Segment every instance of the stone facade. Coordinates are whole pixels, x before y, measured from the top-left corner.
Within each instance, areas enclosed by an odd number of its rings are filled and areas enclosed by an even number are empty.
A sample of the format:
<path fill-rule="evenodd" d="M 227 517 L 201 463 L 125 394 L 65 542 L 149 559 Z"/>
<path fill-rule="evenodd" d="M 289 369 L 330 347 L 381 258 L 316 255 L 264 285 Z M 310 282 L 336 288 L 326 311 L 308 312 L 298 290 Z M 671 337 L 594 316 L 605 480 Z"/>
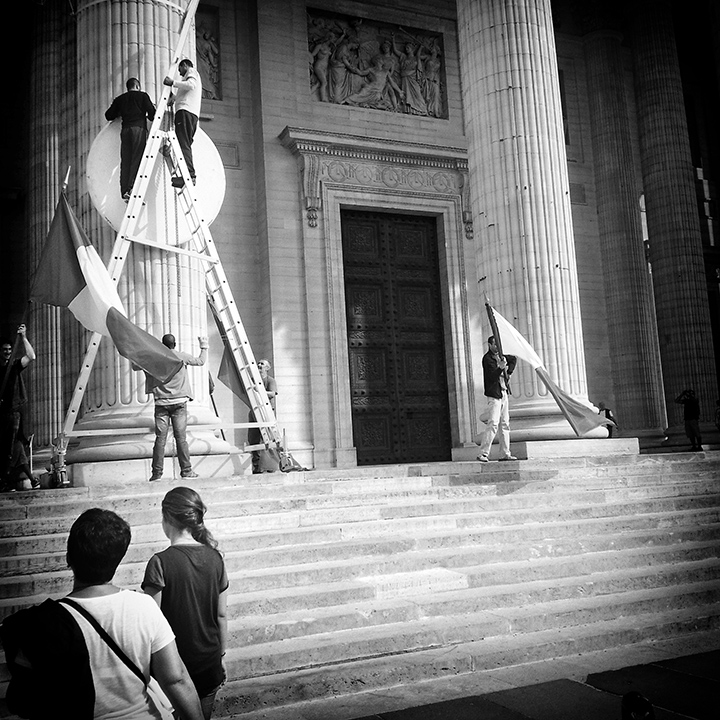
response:
<path fill-rule="evenodd" d="M 226 173 L 226 200 L 211 229 L 256 356 L 271 358 L 279 389 L 277 416 L 295 456 L 307 467 L 353 466 L 355 461 L 341 232 L 343 209 L 429 215 L 436 219 L 452 450 L 473 445 L 483 402 L 481 360 L 488 332 L 483 293 L 531 342 L 561 386 L 581 399 L 611 405 L 624 431 L 651 444 L 683 430 L 673 398 L 688 384 L 698 390 L 707 424 L 718 393 L 712 336 L 719 317 L 706 301 L 705 269 L 718 259 L 695 212 L 691 140 L 680 155 L 670 147 L 679 109 L 677 90 L 657 116 L 652 98 L 658 87 L 639 85 L 633 67 L 654 59 L 672 36 L 669 0 L 658 14 L 639 1 L 630 3 L 634 21 L 619 28 L 601 13 L 577 15 L 575 3 L 523 0 L 383 2 L 268 0 L 262 2 L 215 0 L 200 4 L 196 36 L 187 46 L 207 81 L 200 122 L 220 153 Z M 180 17 L 173 4 L 152 0 L 79 1 L 73 17 L 59 1 L 34 7 L 32 162 L 21 174 L 32 200 L 26 211 L 32 246 L 25 260 L 32 267 L 52 214 L 56 170 L 72 164 L 71 198 L 105 258 L 114 237 L 92 207 L 82 185 L 84 157 L 103 124 L 102 113 L 130 75 L 138 76 L 151 96 L 158 93 Z M 35 310 L 29 326 L 40 356 L 32 371 L 33 410 L 39 444 L 47 444 L 59 426 L 84 348 L 75 321 L 62 311 Z M 390 100 L 348 102 L 333 100 L 331 81 L 322 89 L 322 55 L 331 60 L 349 37 L 364 49 L 351 56 L 356 93 L 370 85 L 369 67 L 387 68 L 414 55 L 419 66 L 441 57 L 440 102 L 431 113 L 426 89 L 414 108 L 400 78 Z M 146 423 L 151 410 L 135 376 L 108 344 L 82 410 L 86 424 L 102 410 L 119 428 Z M 530 370 L 519 367 L 511 420 L 515 440 L 571 438 L 573 433 Z M 145 253 L 122 288 L 139 321 L 159 335 L 167 314 L 144 316 L 134 287 L 152 266 L 165 278 L 170 268 L 154 251 Z M 62 67 L 66 124 L 42 106 L 42 92 L 58 92 L 46 66 L 49 58 Z M 232 423 L 245 420 L 246 407 L 218 382 L 213 396 L 220 415 Z M 672 237 L 688 241 L 680 284 L 672 280 Z M 176 319 L 192 315 L 187 339 L 206 326 L 201 307 L 194 300 Z M 671 211 L 672 178 L 684 177 L 683 217 Z M 124 457 L 148 457 L 149 439 L 125 441 Z M 209 394 L 203 389 L 196 404 L 198 419 L 213 417 Z M 196 437 L 195 452 L 223 452 L 224 445 Z M 215 375 L 222 350 L 219 339 L 211 338 L 210 372 Z M 394 34 L 393 61 L 380 59 L 383 38 Z M 662 59 L 679 83 L 678 55 L 664 52 Z M 85 459 L 107 459 L 101 439 Z M 690 359 L 677 351 L 679 346 L 699 349 Z M 659 18 L 651 27 L 641 22 L 647 12 Z M 437 68 L 414 75 L 420 85 Z M 244 430 L 227 437 L 241 447 Z M 193 380 L 204 387 L 204 371 Z"/>

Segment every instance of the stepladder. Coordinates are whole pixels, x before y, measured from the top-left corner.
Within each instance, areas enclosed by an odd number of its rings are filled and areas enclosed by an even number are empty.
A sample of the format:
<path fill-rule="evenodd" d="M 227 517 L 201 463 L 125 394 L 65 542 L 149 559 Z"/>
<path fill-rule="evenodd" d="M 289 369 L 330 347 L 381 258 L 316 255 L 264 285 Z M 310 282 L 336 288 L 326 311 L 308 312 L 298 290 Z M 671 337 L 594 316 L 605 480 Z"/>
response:
<path fill-rule="evenodd" d="M 251 410 L 254 423 L 233 423 L 235 427 L 252 425 L 258 427 L 263 443 L 256 447 L 272 450 L 279 455 L 281 469 L 288 464 L 289 455 L 255 359 L 236 304 L 209 228 L 210 223 L 199 200 L 172 123 L 171 86 L 163 85 L 142 158 L 122 220 L 119 225 L 108 265 L 108 271 L 113 282 L 118 283 L 132 243 L 154 247 L 164 252 L 188 256 L 203 261 L 207 299 L 222 335 L 226 353 L 230 356 L 242 389 L 243 399 Z M 189 229 L 190 241 L 173 244 L 143 237 L 138 232 L 139 219 L 147 204 L 146 200 L 152 175 L 160 163 L 168 170 L 182 218 Z M 90 339 L 66 416 L 61 437 L 84 434 L 73 430 L 97 353 L 101 336 L 95 332 Z M 197 6 L 197 0 L 191 0 L 183 25 L 172 65 L 168 75 L 172 75 L 179 61 L 179 53 L 187 37 L 191 20 Z M 244 449 L 249 451 L 257 448 L 251 446 Z"/>

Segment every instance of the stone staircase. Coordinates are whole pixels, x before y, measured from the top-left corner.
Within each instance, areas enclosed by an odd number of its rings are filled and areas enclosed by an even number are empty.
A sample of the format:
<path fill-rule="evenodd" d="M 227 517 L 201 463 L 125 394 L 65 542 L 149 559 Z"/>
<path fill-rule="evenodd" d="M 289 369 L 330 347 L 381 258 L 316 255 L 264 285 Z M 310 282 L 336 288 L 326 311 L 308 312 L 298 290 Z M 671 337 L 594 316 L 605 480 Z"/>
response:
<path fill-rule="evenodd" d="M 627 646 L 720 629 L 720 453 L 533 460 L 511 463 L 442 463 L 192 481 L 209 508 L 207 523 L 221 544 L 230 578 L 228 682 L 218 697 L 215 717 L 271 718 L 273 710 L 301 703 L 318 707 L 325 700 L 412 683 Z M 142 484 L 14 493 L 0 497 L 0 616 L 71 589 L 64 556 L 67 529 L 81 511 L 96 506 L 111 508 L 126 518 L 133 528 L 133 543 L 114 580 L 121 586 L 138 588 L 148 557 L 167 544 L 160 526 L 160 500 L 171 484 Z M 0 663 L 0 695 L 4 696 L 7 672 Z"/>

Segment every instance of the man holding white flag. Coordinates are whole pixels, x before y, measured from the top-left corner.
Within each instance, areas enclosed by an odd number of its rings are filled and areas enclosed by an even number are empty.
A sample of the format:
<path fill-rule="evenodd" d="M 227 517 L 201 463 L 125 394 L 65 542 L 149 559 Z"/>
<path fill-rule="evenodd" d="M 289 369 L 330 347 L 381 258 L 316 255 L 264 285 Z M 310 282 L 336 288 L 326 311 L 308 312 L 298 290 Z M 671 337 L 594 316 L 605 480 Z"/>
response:
<path fill-rule="evenodd" d="M 486 428 L 483 434 L 480 445 L 480 453 L 476 459 L 481 462 L 488 462 L 490 449 L 494 439 L 499 429 L 500 435 L 500 461 L 518 460 L 510 453 L 509 396 L 510 392 L 509 377 L 514 370 L 517 361 L 515 356 L 502 354 L 495 336 L 489 336 L 488 341 L 488 351 L 483 357 L 482 363 L 483 367 L 484 389 L 488 404 L 483 417 L 486 423 Z"/>
<path fill-rule="evenodd" d="M 578 437 L 585 435 L 597 428 L 609 424 L 617 427 L 613 421 L 597 414 L 597 410 L 572 397 L 553 381 L 539 356 L 533 348 L 514 326 L 510 323 L 486 301 L 486 307 L 493 331 L 501 340 L 501 346 L 504 350 L 514 353 L 518 358 L 528 362 L 554 399 L 558 406 Z"/>

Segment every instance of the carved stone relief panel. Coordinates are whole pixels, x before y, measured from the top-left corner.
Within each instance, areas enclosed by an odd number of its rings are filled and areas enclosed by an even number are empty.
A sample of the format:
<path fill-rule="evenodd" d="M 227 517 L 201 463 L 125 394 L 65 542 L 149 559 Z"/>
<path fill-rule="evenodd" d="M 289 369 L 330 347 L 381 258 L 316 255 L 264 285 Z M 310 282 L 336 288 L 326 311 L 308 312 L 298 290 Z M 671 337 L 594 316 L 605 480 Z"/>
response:
<path fill-rule="evenodd" d="M 207 99 L 222 100 L 221 63 L 219 33 L 219 8 L 207 5 L 200 5 L 196 13 L 196 49 L 197 69 L 200 75 L 203 86 L 202 97 Z"/>
<path fill-rule="evenodd" d="M 439 118 L 448 118 L 447 105 L 443 37 L 439 34 L 316 9 L 307 8 L 310 87 L 311 92 L 317 101 L 378 109 L 391 112 Z"/>

